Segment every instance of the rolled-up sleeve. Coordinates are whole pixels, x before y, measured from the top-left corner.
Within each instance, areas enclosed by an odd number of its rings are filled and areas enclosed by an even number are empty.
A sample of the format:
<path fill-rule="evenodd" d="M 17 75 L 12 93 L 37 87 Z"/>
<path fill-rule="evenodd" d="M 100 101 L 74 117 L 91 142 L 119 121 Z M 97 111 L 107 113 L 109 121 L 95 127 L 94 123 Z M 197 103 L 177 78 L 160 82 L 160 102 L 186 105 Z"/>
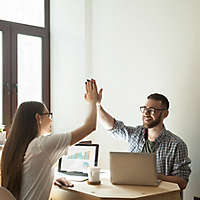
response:
<path fill-rule="evenodd" d="M 177 144 L 175 156 L 175 161 L 173 166 L 172 175 L 181 177 L 187 181 L 189 180 L 189 176 L 191 172 L 190 165 L 191 161 L 188 156 L 188 150 L 186 144 L 183 142 Z"/>
<path fill-rule="evenodd" d="M 112 133 L 113 136 L 119 138 L 120 138 L 128 142 L 130 142 L 131 136 L 135 131 L 137 129 L 134 127 L 132 127 L 124 125 L 124 123 L 122 121 L 114 120 L 114 127 L 110 130 L 107 131 L 111 133 Z"/>

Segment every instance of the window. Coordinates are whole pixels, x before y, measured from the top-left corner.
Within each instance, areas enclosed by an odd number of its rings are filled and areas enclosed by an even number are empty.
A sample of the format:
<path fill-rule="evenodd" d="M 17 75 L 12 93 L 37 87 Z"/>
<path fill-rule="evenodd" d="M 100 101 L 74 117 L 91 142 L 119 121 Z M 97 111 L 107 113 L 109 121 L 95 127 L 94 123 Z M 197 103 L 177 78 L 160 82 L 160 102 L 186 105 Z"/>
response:
<path fill-rule="evenodd" d="M 17 39 L 18 43 L 18 50 L 17 48 L 18 55 L 17 63 L 18 69 L 17 78 L 18 82 L 18 86 L 17 90 L 18 94 L 18 98 L 17 99 L 18 105 L 25 101 L 29 101 L 35 99 L 33 100 L 42 102 L 42 70 L 41 72 L 42 66 L 41 58 L 42 54 L 41 49 L 42 44 L 42 40 L 40 37 L 30 36 L 19 34 L 18 35 Z"/>
<path fill-rule="evenodd" d="M 45 3 L 44 5 L 44 0 L 19 0 L 15 1 L 11 0 L 1 1 L 0 12 L 0 19 L 3 20 L 24 24 L 28 24 L 28 25 L 44 27 L 45 26 L 44 21 L 44 9 Z"/>
<path fill-rule="evenodd" d="M 9 125 L 11 122 L 17 107 L 21 102 L 31 100 L 44 102 L 47 106 L 49 110 L 50 106 L 50 56 L 49 25 L 49 0 L 32 0 L 28 1 L 24 0 L 20 0 L 15 2 L 8 0 L 1 4 L 0 11 L 0 88 L 1 92 L 0 101 L 0 124 Z"/>

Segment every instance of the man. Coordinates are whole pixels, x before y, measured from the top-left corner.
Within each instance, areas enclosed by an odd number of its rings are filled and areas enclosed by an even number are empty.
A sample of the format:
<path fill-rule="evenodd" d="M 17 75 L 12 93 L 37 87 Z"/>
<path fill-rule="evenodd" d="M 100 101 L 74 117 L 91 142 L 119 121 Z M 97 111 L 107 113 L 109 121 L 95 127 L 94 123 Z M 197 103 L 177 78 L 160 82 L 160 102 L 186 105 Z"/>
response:
<path fill-rule="evenodd" d="M 191 162 L 188 156 L 188 152 L 187 147 L 183 140 L 166 129 L 163 123 L 164 119 L 168 116 L 169 103 L 166 97 L 160 94 L 152 94 L 147 97 L 147 101 L 145 105 L 140 107 L 140 110 L 142 113 L 143 126 L 132 127 L 124 125 L 124 123 L 115 119 L 109 114 L 105 111 L 101 105 L 102 93 L 102 89 L 99 91 L 98 102 L 99 117 L 103 124 L 105 128 L 115 136 L 119 136 L 125 140 L 129 143 L 129 151 L 134 152 L 156 153 L 156 164 L 158 176 L 158 179 L 165 181 L 176 183 L 178 184 L 181 190 L 185 189 L 187 185 L 191 171 L 189 165 Z"/>

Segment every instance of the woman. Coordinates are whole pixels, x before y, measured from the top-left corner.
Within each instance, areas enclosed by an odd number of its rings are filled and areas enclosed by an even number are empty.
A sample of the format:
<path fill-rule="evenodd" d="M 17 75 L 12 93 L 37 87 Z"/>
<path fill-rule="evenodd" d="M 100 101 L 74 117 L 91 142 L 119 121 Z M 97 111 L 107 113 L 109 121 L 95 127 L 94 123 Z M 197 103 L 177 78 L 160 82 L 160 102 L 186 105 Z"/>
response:
<path fill-rule="evenodd" d="M 52 122 L 51 117 L 52 113 L 50 113 L 44 104 L 37 102 L 25 102 L 20 105 L 15 115 L 8 138 L 4 147 L 2 155 L 1 169 L 2 181 L 2 186 L 3 186 L 13 193 L 17 200 L 48 200 L 54 177 L 54 168 L 53 166 L 60 157 L 66 153 L 68 146 L 74 144 L 85 137 L 90 133 L 96 129 L 96 105 L 98 93 L 95 81 L 93 79 L 85 83 L 86 92 L 85 97 L 90 106 L 90 111 L 84 125 L 70 133 L 62 134 L 57 134 L 43 135 L 50 132 L 51 122 Z"/>

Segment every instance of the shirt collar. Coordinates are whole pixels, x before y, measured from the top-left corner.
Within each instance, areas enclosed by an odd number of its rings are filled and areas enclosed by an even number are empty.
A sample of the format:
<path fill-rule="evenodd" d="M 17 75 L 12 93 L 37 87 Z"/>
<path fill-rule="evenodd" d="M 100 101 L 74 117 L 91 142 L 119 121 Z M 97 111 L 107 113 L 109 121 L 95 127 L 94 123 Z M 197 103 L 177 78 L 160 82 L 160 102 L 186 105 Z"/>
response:
<path fill-rule="evenodd" d="M 164 125 L 163 124 L 163 129 L 161 130 L 159 135 L 156 139 L 155 141 L 156 143 L 159 142 L 160 143 L 162 141 L 166 134 L 166 129 Z M 147 139 L 148 137 L 147 133 L 148 135 L 148 129 L 144 128 L 143 135 L 144 133 L 144 138 Z"/>
<path fill-rule="evenodd" d="M 155 142 L 159 142 L 160 143 L 162 141 L 166 134 L 166 129 L 164 125 L 163 124 L 163 129 L 161 130 L 159 135 L 156 139 Z"/>

